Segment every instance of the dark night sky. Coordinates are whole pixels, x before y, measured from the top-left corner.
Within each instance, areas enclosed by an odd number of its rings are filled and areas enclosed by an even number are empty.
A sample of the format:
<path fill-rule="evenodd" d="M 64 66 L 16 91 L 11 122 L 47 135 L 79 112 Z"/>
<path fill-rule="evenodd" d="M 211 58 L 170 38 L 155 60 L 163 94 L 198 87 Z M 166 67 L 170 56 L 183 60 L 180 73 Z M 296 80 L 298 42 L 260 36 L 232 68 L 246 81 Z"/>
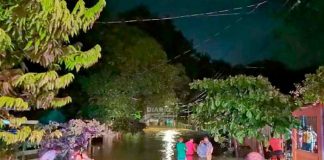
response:
<path fill-rule="evenodd" d="M 201 17 L 176 20 L 174 22 L 178 29 L 180 29 L 188 39 L 193 40 L 195 46 L 208 38 L 213 38 L 208 43 L 204 43 L 195 49 L 199 51 L 208 53 L 212 58 L 224 60 L 233 64 L 246 63 L 267 58 L 271 58 L 271 54 L 267 49 L 271 40 L 271 33 L 273 28 L 279 24 L 279 20 L 274 18 L 273 11 L 281 9 L 275 4 L 268 3 L 258 9 L 255 13 L 248 16 L 244 16 L 242 21 L 236 24 L 233 22 L 243 15 L 216 17 Z M 162 16 L 172 16 L 195 13 L 212 11 L 249 5 L 254 3 L 257 1 L 249 0 L 109 0 L 106 9 L 113 13 L 125 11 L 142 4 L 148 7 L 152 13 Z M 213 34 L 223 30 L 225 26 L 233 24 L 233 27 L 224 32 L 217 37 L 212 37 Z"/>

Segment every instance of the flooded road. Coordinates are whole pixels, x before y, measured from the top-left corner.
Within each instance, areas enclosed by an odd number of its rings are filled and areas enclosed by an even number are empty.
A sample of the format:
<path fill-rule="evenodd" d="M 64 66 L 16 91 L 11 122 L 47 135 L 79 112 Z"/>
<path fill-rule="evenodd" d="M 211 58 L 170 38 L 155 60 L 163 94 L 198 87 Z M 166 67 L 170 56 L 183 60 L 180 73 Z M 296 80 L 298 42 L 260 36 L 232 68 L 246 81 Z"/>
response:
<path fill-rule="evenodd" d="M 172 129 L 164 129 L 159 131 L 146 131 L 145 133 L 130 135 L 132 134 L 126 134 L 119 138 L 118 137 L 106 136 L 103 141 L 103 145 L 99 147 L 93 147 L 93 158 L 97 160 L 175 160 L 175 145 L 177 140 L 179 136 L 183 136 L 186 139 L 190 137 L 195 137 L 195 138 L 203 136 L 197 133 Z"/>

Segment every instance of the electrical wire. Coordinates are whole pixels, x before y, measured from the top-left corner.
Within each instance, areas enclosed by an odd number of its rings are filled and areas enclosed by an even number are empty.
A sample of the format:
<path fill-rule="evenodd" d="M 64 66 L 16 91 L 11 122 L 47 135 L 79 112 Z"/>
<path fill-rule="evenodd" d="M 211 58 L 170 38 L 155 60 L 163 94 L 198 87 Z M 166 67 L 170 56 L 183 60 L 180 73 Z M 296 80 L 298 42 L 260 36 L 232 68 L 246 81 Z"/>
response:
<path fill-rule="evenodd" d="M 167 61 L 167 63 L 159 65 L 154 66 L 149 69 L 142 72 L 133 74 L 132 76 L 137 75 L 141 75 L 151 70 L 156 69 L 165 65 L 189 53 L 195 49 L 203 44 L 208 43 L 212 38 L 216 38 L 217 37 L 229 29 L 234 25 L 237 24 L 242 21 L 244 16 L 242 16 L 240 17 L 230 24 L 225 26 L 222 30 L 217 32 L 210 37 L 197 44 L 192 47 L 192 49 L 189 49 Z M 262 1 L 262 2 L 255 4 L 247 6 L 245 7 L 249 8 L 254 7 L 253 9 L 245 14 L 244 15 L 248 16 L 255 12 L 258 8 L 268 2 L 269 1 Z M 204 91 L 200 96 L 199 94 L 198 99 L 194 100 L 195 101 L 188 104 L 187 105 L 195 103 L 196 104 L 197 102 L 202 100 L 206 93 Z M 233 10 L 239 10 L 243 8 L 241 7 L 237 7 L 239 8 L 233 8 Z M 223 10 L 221 11 L 217 11 L 220 12 L 227 12 L 230 10 Z M 220 76 L 222 75 L 218 73 L 217 72 L 215 76 Z M 106 23 L 111 23 L 114 21 L 109 21 L 111 22 L 105 22 Z M 130 23 L 134 21 L 130 20 L 131 22 L 127 21 Z M 99 22 L 99 23 L 103 23 L 103 22 Z M 126 21 L 122 22 L 125 23 L 125 22 Z M 148 22 L 148 19 L 147 20 Z"/>
<path fill-rule="evenodd" d="M 189 14 L 177 16 L 167 17 L 156 18 L 138 19 L 125 20 L 109 21 L 106 22 L 102 21 L 98 21 L 94 23 L 105 24 L 114 24 L 129 23 L 142 22 L 159 21 L 172 20 L 188 18 L 197 17 L 207 16 L 208 17 L 213 16 L 211 17 L 218 16 L 233 16 L 243 14 L 241 13 L 236 12 L 232 13 L 226 13 L 226 12 L 242 10 L 246 8 L 251 8 L 256 6 L 258 7 L 262 5 L 268 1 L 263 1 L 261 2 L 245 6 L 237 7 L 229 9 L 213 11 L 209 12 L 205 12 L 199 13 Z"/>
<path fill-rule="evenodd" d="M 210 37 L 193 46 L 192 49 L 189 49 L 168 60 L 165 64 L 160 64 L 143 71 L 144 72 L 135 73 L 128 78 L 132 78 L 134 76 L 139 76 L 144 74 L 149 71 L 162 67 L 169 63 L 170 63 L 191 52 L 195 50 L 195 48 L 196 48 L 212 40 L 212 38 L 216 38 L 217 37 L 228 30 L 229 29 L 234 25 L 240 23 L 243 19 L 244 15 L 247 16 L 251 15 L 253 13 L 261 6 L 268 2 L 269 1 L 263 1 L 259 3 L 246 6 L 248 8 L 255 7 L 242 16 L 238 18 L 230 24 L 225 26 L 222 30 L 217 32 Z M 225 12 L 228 10 L 223 10 L 221 11 Z"/>
<path fill-rule="evenodd" d="M 242 21 L 243 20 L 243 16 L 241 17 L 240 17 L 234 21 L 234 22 L 230 24 L 225 26 L 221 31 L 215 33 L 210 37 L 197 44 L 192 47 L 192 49 L 189 49 L 178 55 L 167 61 L 167 63 L 169 63 L 187 54 L 192 51 L 196 48 L 206 43 L 207 43 L 213 39 L 211 38 L 213 38 L 217 37 L 223 33 L 227 30 L 231 28 L 234 25 Z M 249 15 L 255 12 L 255 10 L 261 6 L 262 5 L 266 3 L 268 1 L 265 1 L 258 3 L 258 5 L 257 5 L 249 12 L 247 12 L 247 15 Z M 251 4 L 250 6 L 252 6 Z"/>

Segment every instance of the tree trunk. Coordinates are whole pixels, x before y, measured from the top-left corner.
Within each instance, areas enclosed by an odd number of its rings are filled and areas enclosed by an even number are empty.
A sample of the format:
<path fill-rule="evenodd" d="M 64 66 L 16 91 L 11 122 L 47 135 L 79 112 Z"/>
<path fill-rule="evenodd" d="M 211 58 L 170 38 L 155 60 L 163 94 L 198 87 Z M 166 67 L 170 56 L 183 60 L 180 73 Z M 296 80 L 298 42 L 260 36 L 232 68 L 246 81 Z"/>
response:
<path fill-rule="evenodd" d="M 239 160 L 239 154 L 238 147 L 238 143 L 236 139 L 234 139 L 234 143 L 235 155 L 236 159 Z"/>

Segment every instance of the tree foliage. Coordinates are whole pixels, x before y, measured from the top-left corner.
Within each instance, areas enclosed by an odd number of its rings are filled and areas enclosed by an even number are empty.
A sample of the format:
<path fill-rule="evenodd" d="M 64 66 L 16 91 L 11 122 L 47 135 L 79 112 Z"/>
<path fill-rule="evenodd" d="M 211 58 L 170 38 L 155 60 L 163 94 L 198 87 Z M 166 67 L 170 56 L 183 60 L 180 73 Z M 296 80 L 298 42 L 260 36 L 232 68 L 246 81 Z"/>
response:
<path fill-rule="evenodd" d="M 62 97 L 57 97 L 59 90 L 68 86 L 74 78 L 72 73 L 61 75 L 57 72 L 62 68 L 59 66 L 64 66 L 66 70 L 70 71 L 74 70 L 78 71 L 82 68 L 87 68 L 99 60 L 101 47 L 98 45 L 87 51 L 81 51 L 81 44 L 69 45 L 69 38 L 78 34 L 80 30 L 86 32 L 93 24 L 99 15 L 105 5 L 105 0 L 99 0 L 93 7 L 87 8 L 83 0 L 78 0 L 73 8 L 70 11 L 65 0 L 41 0 L 35 1 L 13 0 L 0 0 L 0 110 L 0 122 L 9 120 L 9 127 L 12 128 L 14 123 L 15 132 L 9 132 L 0 126 L 0 139 L 7 144 L 13 144 L 18 142 L 22 142 L 28 139 L 34 142 L 39 142 L 43 133 L 42 131 L 33 130 L 29 127 L 25 126 L 19 126 L 24 123 L 15 123 L 15 118 L 8 112 L 41 108 L 43 109 L 61 107 L 71 102 L 70 96 Z M 27 61 L 41 66 L 43 72 L 39 73 L 28 72 L 28 68 L 25 63 Z"/>
<path fill-rule="evenodd" d="M 89 139 L 98 137 L 103 135 L 105 127 L 96 120 L 89 120 L 85 121 L 77 119 L 73 119 L 66 123 L 60 124 L 56 123 L 52 123 L 46 126 L 44 132 L 47 133 L 40 145 L 40 156 L 50 150 L 54 150 L 59 147 L 62 151 L 60 155 L 62 159 L 72 159 L 75 150 L 86 150 L 89 142 Z"/>
<path fill-rule="evenodd" d="M 80 77 L 80 83 L 84 92 L 89 96 L 88 103 L 93 109 L 85 107 L 89 110 L 90 117 L 100 118 L 105 121 L 119 118 L 140 119 L 139 114 L 144 112 L 146 107 L 162 107 L 166 105 L 171 106 L 178 102 L 182 98 L 178 95 L 186 95 L 186 84 L 188 84 L 188 79 L 182 66 L 167 64 L 167 59 L 166 54 L 161 48 L 159 44 L 153 39 L 134 27 L 124 26 L 122 25 L 117 27 L 108 27 L 109 31 L 105 30 L 108 36 L 102 35 L 99 39 L 98 36 L 94 37 L 102 43 L 108 42 L 103 50 L 103 56 L 102 61 L 98 64 L 98 68 L 84 76 Z M 93 108 L 98 108 L 94 112 Z"/>
<path fill-rule="evenodd" d="M 305 76 L 305 80 L 300 84 L 296 84 L 296 89 L 293 93 L 295 97 L 300 103 L 301 101 L 301 105 L 306 104 L 324 103 L 324 66 L 322 66 L 318 68 L 318 70 L 313 74 L 308 74 Z"/>
<path fill-rule="evenodd" d="M 260 140 L 266 139 L 266 136 L 261 133 L 263 129 L 268 126 L 272 127 L 276 133 L 286 133 L 288 129 L 294 126 L 294 119 L 291 114 L 294 109 L 289 97 L 281 93 L 274 87 L 270 83 L 266 78 L 260 76 L 258 77 L 254 77 L 239 75 L 237 76 L 228 78 L 223 80 L 213 79 L 207 79 L 196 81 L 191 84 L 191 88 L 207 92 L 207 97 L 195 107 L 194 118 L 203 129 L 208 131 L 218 138 L 223 138 L 228 135 L 229 136 L 238 139 L 241 143 L 245 137 L 250 138 L 254 137 Z"/>

